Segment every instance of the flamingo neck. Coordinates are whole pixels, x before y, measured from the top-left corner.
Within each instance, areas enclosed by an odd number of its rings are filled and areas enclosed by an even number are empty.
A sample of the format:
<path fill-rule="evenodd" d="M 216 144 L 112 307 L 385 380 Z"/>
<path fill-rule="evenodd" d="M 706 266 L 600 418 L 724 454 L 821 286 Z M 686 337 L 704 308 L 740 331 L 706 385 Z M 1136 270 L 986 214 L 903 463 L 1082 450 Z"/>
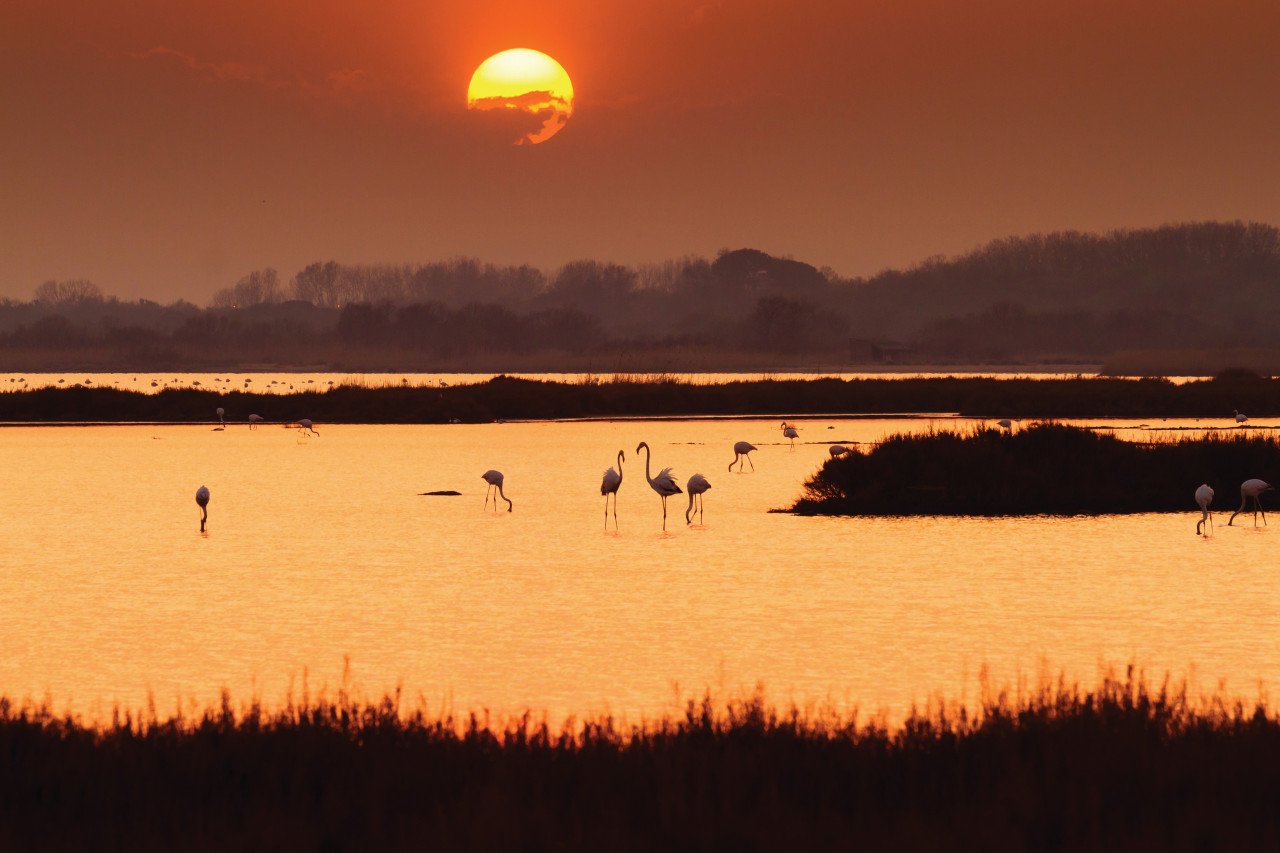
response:
<path fill-rule="evenodd" d="M 620 451 L 617 458 L 618 481 L 620 485 L 623 477 L 623 453 Z"/>
<path fill-rule="evenodd" d="M 510 513 L 513 508 L 513 502 L 504 495 L 502 484 L 498 484 L 498 491 L 503 500 L 508 503 L 509 511 Z"/>
<path fill-rule="evenodd" d="M 651 484 L 655 483 L 651 475 L 650 466 L 650 459 L 651 457 L 650 450 L 646 442 L 642 447 L 645 452 L 646 461 L 645 468 L 646 479 Z"/>

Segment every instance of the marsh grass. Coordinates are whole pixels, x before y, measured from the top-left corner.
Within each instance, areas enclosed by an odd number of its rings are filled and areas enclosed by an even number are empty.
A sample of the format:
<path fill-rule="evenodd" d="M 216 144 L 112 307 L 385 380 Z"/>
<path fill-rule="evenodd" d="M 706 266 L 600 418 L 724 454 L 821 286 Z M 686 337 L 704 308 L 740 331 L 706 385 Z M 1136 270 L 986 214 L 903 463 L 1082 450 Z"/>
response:
<path fill-rule="evenodd" d="M 1256 418 L 1280 416 L 1280 382 L 1235 370 L 1214 379 L 1177 385 L 1162 379 L 1069 378 L 1045 379 L 966 377 L 873 379 L 745 380 L 706 385 L 689 381 L 688 374 L 667 373 L 594 375 L 583 381 L 559 382 L 501 376 L 475 384 L 444 387 L 405 385 L 370 387 L 356 382 L 287 394 L 269 394 L 243 390 L 165 389 L 155 394 L 96 387 L 43 388 L 0 392 L 0 422 L 208 422 L 215 407 L 225 406 L 232 421 L 254 411 L 275 422 L 307 417 L 325 423 L 410 423 L 483 422 L 497 419 L 543 419 L 599 417 L 754 415 L 782 416 L 940 412 L 985 417 L 1060 418 L 1099 417 L 1211 417 L 1228 419 L 1236 408 Z"/>
<path fill-rule="evenodd" d="M 1211 432 L 1201 437 L 1153 438 L 1138 442 L 1123 440 L 1105 432 L 1054 424 L 1039 424 L 1010 432 L 986 427 L 892 435 L 868 450 L 859 449 L 826 463 L 805 485 L 805 494 L 792 510 L 802 514 L 894 515 L 1058 515 L 1196 511 L 1193 492 L 1203 482 L 1216 491 L 1213 509 L 1230 510 L 1239 507 L 1241 482 L 1256 477 L 1280 484 L 1280 440 L 1272 435 L 1235 431 Z"/>
<path fill-rule="evenodd" d="M 93 727 L 42 706 L 0 700 L 0 842 L 7 849 L 225 849 L 354 850 L 381 849 L 845 849 L 908 850 L 1275 849 L 1280 843 L 1280 816 L 1273 803 L 1280 780 L 1280 720 L 1266 704 L 1213 696 L 1193 701 L 1185 686 L 1153 685 L 1132 669 L 1087 691 L 1060 679 L 1020 694 L 986 689 L 973 707 L 935 701 L 896 726 L 846 713 L 771 706 L 759 693 L 740 700 L 690 702 L 683 714 L 629 727 L 607 716 L 554 727 L 529 715 L 496 721 L 486 715 L 444 716 L 404 709 L 399 693 L 370 703 L 341 694 L 268 710 L 258 703 L 236 710 L 229 697 L 200 713 L 161 720 L 152 709 Z"/>

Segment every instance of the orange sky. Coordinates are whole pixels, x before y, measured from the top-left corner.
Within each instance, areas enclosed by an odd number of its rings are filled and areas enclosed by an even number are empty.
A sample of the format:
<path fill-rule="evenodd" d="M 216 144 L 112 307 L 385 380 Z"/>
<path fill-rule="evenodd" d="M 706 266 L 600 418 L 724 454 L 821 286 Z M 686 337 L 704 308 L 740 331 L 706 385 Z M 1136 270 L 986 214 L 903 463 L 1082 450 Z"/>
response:
<path fill-rule="evenodd" d="M 201 301 L 252 268 L 274 265 L 287 276 L 309 261 L 421 261 L 462 254 L 550 268 L 580 256 L 634 262 L 750 245 L 856 275 L 966 249 L 995 236 L 1062 228 L 1100 229 L 1206 218 L 1280 220 L 1280 9 L 1275 0 L 720 0 L 568 0 L 445 4 L 426 0 L 131 0 L 5 0 L 0 18 L 0 296 L 26 296 L 45 278 L 88 277 L 120 296 Z M 499 118 L 465 110 L 465 87 L 475 66 L 493 52 L 518 45 L 543 50 L 563 63 L 578 93 L 569 127 L 544 145 L 515 147 Z"/>

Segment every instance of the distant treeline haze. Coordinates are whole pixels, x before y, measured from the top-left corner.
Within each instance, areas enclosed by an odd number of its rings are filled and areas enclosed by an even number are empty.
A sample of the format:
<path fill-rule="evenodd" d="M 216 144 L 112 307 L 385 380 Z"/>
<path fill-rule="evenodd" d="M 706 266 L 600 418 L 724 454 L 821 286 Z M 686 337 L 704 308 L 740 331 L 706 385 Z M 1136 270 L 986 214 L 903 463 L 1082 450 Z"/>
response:
<path fill-rule="evenodd" d="M 745 249 L 633 267 L 583 259 L 550 273 L 528 266 L 500 266 L 466 258 L 412 265 L 312 263 L 285 282 L 275 269 L 255 270 L 215 295 L 206 309 L 186 302 L 119 301 L 86 280 L 46 282 L 35 288 L 32 301 L 0 301 L 0 369 L 71 368 L 166 369 L 287 364 L 349 369 L 509 369 L 628 370 L 764 369 L 773 366 L 830 367 L 876 361 L 937 362 L 1102 361 L 1119 353 L 1145 350 L 1175 352 L 1280 348 L 1280 231 L 1270 225 L 1210 222 L 1093 235 L 1071 232 L 1003 239 L 953 259 L 932 258 L 912 268 L 849 279 L 802 262 Z"/>

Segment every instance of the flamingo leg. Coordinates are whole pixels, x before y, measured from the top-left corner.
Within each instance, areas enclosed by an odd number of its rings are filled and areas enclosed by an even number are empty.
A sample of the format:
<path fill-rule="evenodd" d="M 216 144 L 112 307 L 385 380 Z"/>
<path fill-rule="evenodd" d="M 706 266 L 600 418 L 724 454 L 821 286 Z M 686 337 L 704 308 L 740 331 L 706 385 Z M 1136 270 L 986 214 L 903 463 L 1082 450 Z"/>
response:
<path fill-rule="evenodd" d="M 666 496 L 662 496 L 663 516 L 663 531 L 665 532 L 666 528 L 667 514 L 667 500 Z"/>
<path fill-rule="evenodd" d="M 487 488 L 486 492 L 485 501 L 482 510 L 487 510 L 488 503 L 490 495 L 492 491 L 492 483 Z M 495 504 L 496 506 L 496 499 Z"/>
<path fill-rule="evenodd" d="M 618 523 L 616 506 L 617 502 L 617 492 L 614 492 L 613 507 L 613 514 L 615 522 L 615 531 L 619 530 L 618 529 Z"/>
<path fill-rule="evenodd" d="M 749 452 L 746 456 L 747 461 L 750 463 L 753 471 L 754 473 L 754 464 L 750 457 Z M 741 470 L 741 465 L 740 468 Z"/>

